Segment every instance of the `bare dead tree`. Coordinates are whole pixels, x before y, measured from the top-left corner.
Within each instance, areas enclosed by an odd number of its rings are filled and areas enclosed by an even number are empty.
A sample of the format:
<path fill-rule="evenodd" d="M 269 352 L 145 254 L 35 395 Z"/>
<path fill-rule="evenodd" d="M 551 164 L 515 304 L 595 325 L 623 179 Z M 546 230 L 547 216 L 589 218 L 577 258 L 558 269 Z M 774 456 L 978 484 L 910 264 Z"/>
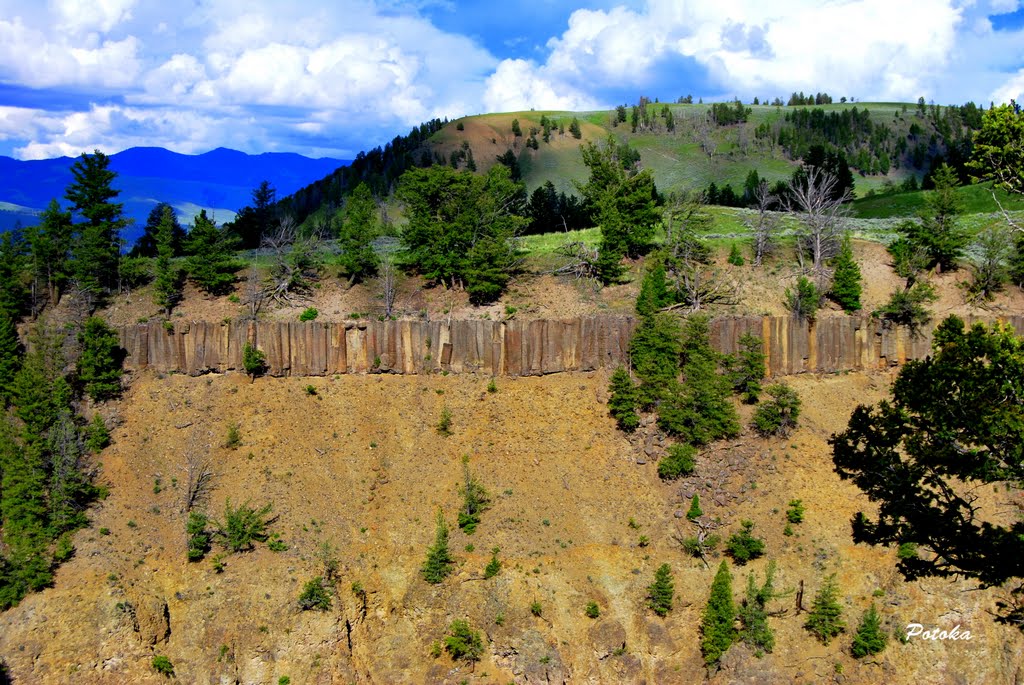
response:
<path fill-rule="evenodd" d="M 690 521 L 697 529 L 696 535 L 689 539 L 677 528 L 672 537 L 686 551 L 701 559 L 706 568 L 710 568 L 708 556 L 720 541 L 720 537 L 713 532 L 723 524 L 718 520 L 708 520 L 703 516 Z"/>
<path fill-rule="evenodd" d="M 196 430 L 190 435 L 185 452 L 185 464 L 183 468 L 186 474 L 186 488 L 182 498 L 182 513 L 188 513 L 194 508 L 205 504 L 212 489 L 213 481 L 215 476 L 209 456 L 208 446 L 204 446 L 200 431 Z"/>
<path fill-rule="evenodd" d="M 293 304 L 295 300 L 307 298 L 311 288 L 311 283 L 318 278 L 321 264 L 322 227 L 314 226 L 308 235 L 299 234 L 298 227 L 292 217 L 284 217 L 275 230 L 264 236 L 261 247 L 267 251 L 271 259 L 270 281 L 266 288 L 266 296 L 279 304 L 286 305 Z"/>
<path fill-rule="evenodd" d="M 711 257 L 711 250 L 699 235 L 710 226 L 711 222 L 700 195 L 686 195 L 674 198 L 665 214 L 666 231 L 665 260 L 666 279 L 672 283 L 682 301 L 665 309 L 685 309 L 694 312 L 714 304 L 735 305 L 739 302 L 737 284 L 728 280 L 722 272 L 716 268 Z"/>
<path fill-rule="evenodd" d="M 769 209 L 777 205 L 779 198 L 770 191 L 767 181 L 761 180 L 754 193 L 758 213 L 756 219 L 745 221 L 746 225 L 751 229 L 754 235 L 753 243 L 754 261 L 754 266 L 761 266 L 764 259 L 772 255 L 777 247 L 777 235 L 779 227 L 779 216 Z"/>
<path fill-rule="evenodd" d="M 379 271 L 384 307 L 384 314 L 386 318 L 391 318 L 397 293 L 397 276 L 393 258 L 389 254 L 381 258 Z"/>
<path fill-rule="evenodd" d="M 801 269 L 812 272 L 820 289 L 827 289 L 830 273 L 826 262 L 838 254 L 845 228 L 846 202 L 852 198 L 848 189 L 837 197 L 835 192 L 838 181 L 836 176 L 812 166 L 807 168 L 804 181 L 792 184 L 791 197 L 787 203 L 789 211 L 797 215 L 800 225 L 796 233 L 798 258 Z M 810 264 L 805 263 L 809 257 Z"/>
<path fill-rule="evenodd" d="M 243 304 L 248 308 L 250 318 L 256 319 L 266 299 L 266 293 L 263 282 L 255 265 L 252 265 L 247 273 L 245 283 L 243 290 Z"/>
<path fill-rule="evenodd" d="M 565 259 L 564 263 L 551 272 L 557 274 L 568 274 L 579 280 L 588 279 L 594 279 L 598 278 L 597 263 L 599 253 L 597 248 L 592 248 L 580 241 L 570 241 L 556 248 L 555 253 Z"/>
<path fill-rule="evenodd" d="M 709 110 L 697 119 L 694 130 L 694 136 L 696 140 L 700 145 L 703 152 L 712 160 L 717 150 L 717 142 L 714 137 L 715 124 L 712 120 Z"/>

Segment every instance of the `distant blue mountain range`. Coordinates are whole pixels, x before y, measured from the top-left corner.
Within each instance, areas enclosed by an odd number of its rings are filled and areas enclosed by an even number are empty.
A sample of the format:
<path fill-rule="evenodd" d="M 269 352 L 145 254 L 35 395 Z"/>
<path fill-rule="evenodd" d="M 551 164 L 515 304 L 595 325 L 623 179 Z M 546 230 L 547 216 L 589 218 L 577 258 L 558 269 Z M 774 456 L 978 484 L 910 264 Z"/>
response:
<path fill-rule="evenodd" d="M 182 224 L 189 224 L 200 209 L 205 209 L 221 223 L 233 220 L 236 211 L 251 203 L 251 191 L 266 179 L 281 198 L 327 175 L 350 160 L 324 158 L 314 159 L 291 153 L 267 153 L 252 155 L 222 147 L 200 155 L 184 155 L 161 148 L 129 148 L 111 156 L 110 168 L 118 174 L 113 186 L 121 191 L 118 200 L 124 204 L 125 215 L 135 220 L 135 225 L 125 230 L 122 235 L 130 246 L 140 234 L 148 215 L 157 202 L 166 202 L 174 207 Z M 66 157 L 44 160 L 22 161 L 0 155 L 0 231 L 8 230 L 17 224 L 28 226 L 38 222 L 38 214 L 55 198 L 62 203 L 65 189 L 72 180 L 70 168 L 76 159 Z"/>

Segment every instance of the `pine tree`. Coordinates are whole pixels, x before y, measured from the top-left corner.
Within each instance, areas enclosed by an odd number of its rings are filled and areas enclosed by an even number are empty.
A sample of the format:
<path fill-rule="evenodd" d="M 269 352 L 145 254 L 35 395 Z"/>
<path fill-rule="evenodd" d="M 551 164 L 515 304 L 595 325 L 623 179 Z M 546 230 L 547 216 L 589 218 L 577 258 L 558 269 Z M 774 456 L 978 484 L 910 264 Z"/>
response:
<path fill-rule="evenodd" d="M 464 483 L 460 491 L 463 497 L 463 505 L 458 514 L 458 526 L 468 534 L 473 534 L 480 521 L 480 514 L 487 509 L 490 501 L 487 491 L 471 473 L 468 464 L 468 455 L 462 458 L 463 467 Z"/>
<path fill-rule="evenodd" d="M 704 514 L 700 506 L 699 495 L 695 493 L 692 498 L 690 506 L 686 514 L 686 518 L 692 521 L 697 519 Z"/>
<path fill-rule="evenodd" d="M 845 631 L 845 622 L 841 619 L 842 609 L 838 601 L 838 588 L 834 573 L 826 579 L 816 595 L 811 610 L 804 626 L 826 645 L 840 633 Z"/>
<path fill-rule="evenodd" d="M 577 118 L 573 117 L 571 121 L 569 126 L 569 130 L 574 139 L 581 139 L 582 135 L 581 127 Z"/>
<path fill-rule="evenodd" d="M 41 215 L 39 224 L 27 230 L 26 235 L 29 243 L 34 281 L 39 284 L 39 290 L 45 283 L 49 301 L 53 305 L 58 302 L 70 275 L 68 262 L 72 244 L 73 225 L 70 212 L 62 211 L 57 200 L 53 199 Z"/>
<path fill-rule="evenodd" d="M 83 451 L 82 440 L 70 409 L 65 407 L 61 412 L 56 423 L 51 428 L 49 434 L 49 485 L 48 492 L 49 524 L 51 536 L 55 537 L 65 532 L 72 531 L 87 524 L 84 512 L 85 506 L 93 495 L 93 490 L 81 468 L 80 462 Z"/>
<path fill-rule="evenodd" d="M 842 240 L 840 250 L 833 262 L 834 272 L 832 285 L 829 296 L 847 312 L 853 312 L 861 310 L 862 277 L 860 269 L 853 257 L 853 253 L 849 233 Z"/>
<path fill-rule="evenodd" d="M 122 364 L 124 356 L 119 344 L 119 336 L 102 318 L 93 316 L 87 319 L 78 339 L 83 348 L 78 363 L 78 378 L 84 390 L 95 403 L 117 397 L 121 392 L 121 377 L 123 373 Z"/>
<path fill-rule="evenodd" d="M 863 615 L 853 640 L 851 651 L 853 656 L 857 658 L 862 658 L 869 655 L 877 654 L 884 650 L 887 644 L 888 636 L 881 628 L 881 621 L 873 602 Z"/>
<path fill-rule="evenodd" d="M 962 257 L 968 242 L 968 237 L 957 218 L 964 210 L 964 204 L 957 191 L 958 179 L 955 171 L 947 165 L 943 164 L 931 175 L 935 185 L 934 190 L 925 194 L 925 207 L 920 214 L 917 221 L 909 220 L 902 223 L 900 229 L 913 246 L 921 248 L 927 256 L 926 268 L 937 267 L 941 272 L 956 269 L 958 260 Z"/>
<path fill-rule="evenodd" d="M 26 309 L 26 290 L 22 278 L 26 262 L 26 244 L 17 231 L 8 231 L 0 235 L 0 316 L 6 316 L 14 320 L 19 319 Z"/>
<path fill-rule="evenodd" d="M 739 634 L 740 639 L 757 650 L 771 653 L 775 643 L 775 636 L 767 621 L 768 615 L 767 605 L 776 595 L 774 588 L 774 581 L 775 565 L 772 560 L 767 566 L 764 584 L 758 588 L 753 572 L 748 575 L 746 593 L 745 597 L 738 611 L 738 617 L 741 623 Z"/>
<path fill-rule="evenodd" d="M 171 209 L 173 217 L 173 208 L 167 202 L 159 202 L 149 213 L 143 231 L 143 235 L 138 238 L 129 255 L 133 257 L 158 257 L 158 250 L 160 225 L 164 218 L 164 214 L 167 209 Z M 186 237 L 186 232 L 174 216 L 172 221 L 172 228 L 171 235 L 172 255 L 176 257 L 181 255 Z"/>
<path fill-rule="evenodd" d="M 238 240 L 235 236 L 222 228 L 218 228 L 213 220 L 208 217 L 204 209 L 194 218 L 192 227 L 185 245 L 186 255 L 185 268 L 191 280 L 204 292 L 214 295 L 221 295 L 229 292 L 236 279 L 235 274 L 243 265 L 234 259 L 233 250 Z"/>
<path fill-rule="evenodd" d="M 659 313 L 645 318 L 636 330 L 630 343 L 630 352 L 634 371 L 641 383 L 637 393 L 641 406 L 650 406 L 666 394 L 677 381 L 681 348 L 681 333 L 678 323 L 672 315 L 665 313 Z"/>
<path fill-rule="evenodd" d="M 13 320 L 7 315 L 0 312 L 0 409 L 5 407 L 13 400 L 13 382 L 21 363 L 21 357 L 22 349 Z"/>
<path fill-rule="evenodd" d="M 625 368 L 620 365 L 612 375 L 610 380 L 608 405 L 610 414 L 616 421 L 620 429 L 628 433 L 633 432 L 639 425 L 639 417 L 636 412 L 638 402 L 637 389 Z"/>
<path fill-rule="evenodd" d="M 740 349 L 737 353 L 728 358 L 728 372 L 734 392 L 741 394 L 744 402 L 752 404 L 757 402 L 762 389 L 761 382 L 766 374 L 765 355 L 761 338 L 748 333 L 740 337 L 738 341 Z"/>
<path fill-rule="evenodd" d="M 649 607 L 659 616 L 665 617 L 672 608 L 674 592 L 673 578 L 670 566 L 666 563 L 661 565 L 656 571 L 654 582 L 648 588 Z"/>
<path fill-rule="evenodd" d="M 379 260 L 372 246 L 372 241 L 377 237 L 379 226 L 376 203 L 368 186 L 361 182 L 347 199 L 343 219 L 339 227 L 338 240 L 339 254 L 338 263 L 344 273 L 348 276 L 350 283 L 355 283 L 373 275 L 377 271 Z"/>
<path fill-rule="evenodd" d="M 703 614 L 701 648 L 705 661 L 709 665 L 717 663 L 736 639 L 736 633 L 734 625 L 736 614 L 731 585 L 731 577 L 727 562 L 723 560 L 720 565 L 712 584 L 708 603 Z"/>
<path fill-rule="evenodd" d="M 637 314 L 642 317 L 650 316 L 671 302 L 667 288 L 665 267 L 661 264 L 657 264 L 646 272 L 635 305 Z"/>
<path fill-rule="evenodd" d="M 168 317 L 173 309 L 182 297 L 182 287 L 180 271 L 172 262 L 174 255 L 174 226 L 177 222 L 172 208 L 168 204 L 164 208 L 154 236 L 157 255 L 155 269 L 154 295 L 156 303 L 164 309 Z"/>
<path fill-rule="evenodd" d="M 122 214 L 123 204 L 113 202 L 120 192 L 111 186 L 117 174 L 109 169 L 110 159 L 98 150 L 92 155 L 84 154 L 70 167 L 74 181 L 66 188 L 65 197 L 70 202 L 73 212 L 84 218 L 86 222 L 76 224 L 77 236 L 72 246 L 73 262 L 73 274 L 79 288 L 92 305 L 106 293 L 116 289 L 120 248 L 120 230 L 128 224 Z"/>
<path fill-rule="evenodd" d="M 421 573 L 426 581 L 431 584 L 439 584 L 451 573 L 454 562 L 450 554 L 448 543 L 449 531 L 441 510 L 437 510 L 435 542 L 428 550 L 427 557 L 421 569 Z"/>

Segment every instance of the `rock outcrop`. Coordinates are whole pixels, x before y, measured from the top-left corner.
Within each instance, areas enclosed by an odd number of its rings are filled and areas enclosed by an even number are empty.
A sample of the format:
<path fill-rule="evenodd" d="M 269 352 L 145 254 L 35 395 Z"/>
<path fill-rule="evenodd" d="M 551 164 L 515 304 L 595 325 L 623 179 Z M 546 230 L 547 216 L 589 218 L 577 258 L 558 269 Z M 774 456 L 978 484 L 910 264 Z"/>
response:
<path fill-rule="evenodd" d="M 319 376 L 352 373 L 384 373 L 415 374 L 445 371 L 503 376 L 526 376 L 614 367 L 627 361 L 629 342 L 637 320 L 622 316 L 601 316 L 564 320 L 502 321 L 473 320 L 439 321 L 423 320 L 284 323 L 278 322 L 178 322 L 169 328 L 144 323 L 119 329 L 121 342 L 127 353 L 125 367 L 130 370 L 149 369 L 193 375 L 242 369 L 242 350 L 248 341 L 264 352 L 270 376 Z M 804 372 L 829 372 L 883 368 L 926 356 L 931 349 L 932 330 L 912 331 L 871 317 L 828 316 L 815 322 L 784 316 L 718 318 L 711 323 L 712 346 L 724 353 L 737 351 L 739 338 L 748 332 L 763 339 L 769 375 L 778 376 Z M 1024 315 L 1005 319 L 1024 335 Z"/>

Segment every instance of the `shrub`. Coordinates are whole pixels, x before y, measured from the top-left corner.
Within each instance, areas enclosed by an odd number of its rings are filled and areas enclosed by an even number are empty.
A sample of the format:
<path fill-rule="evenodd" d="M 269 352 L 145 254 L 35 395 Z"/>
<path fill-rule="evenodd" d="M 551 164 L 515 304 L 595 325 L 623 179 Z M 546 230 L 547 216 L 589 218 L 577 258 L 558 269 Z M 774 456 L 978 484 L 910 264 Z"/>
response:
<path fill-rule="evenodd" d="M 874 603 L 872 603 L 869 608 L 863 615 L 852 643 L 851 652 L 855 658 L 862 658 L 869 655 L 877 654 L 884 650 L 887 644 L 888 635 L 881 629 L 881 622 Z"/>
<path fill-rule="evenodd" d="M 696 448 L 688 444 L 673 444 L 668 449 L 666 455 L 658 462 L 658 473 L 661 478 L 667 480 L 673 480 L 685 475 L 689 475 L 693 473 L 695 466 L 694 458 L 696 454 Z"/>
<path fill-rule="evenodd" d="M 730 536 L 726 545 L 726 551 L 734 560 L 737 564 L 742 565 L 748 561 L 759 557 L 763 555 L 765 544 L 763 539 L 754 537 L 752 533 L 754 523 L 749 520 L 743 520 L 739 531 Z"/>
<path fill-rule="evenodd" d="M 735 266 L 743 266 L 745 262 L 744 257 L 743 257 L 737 244 L 733 243 L 727 259 L 728 263 Z"/>
<path fill-rule="evenodd" d="M 298 599 L 298 606 L 302 611 L 311 610 L 328 611 L 332 605 L 331 597 L 322 578 L 318 576 L 308 581 Z"/>
<path fill-rule="evenodd" d="M 674 592 L 673 576 L 669 565 L 665 563 L 660 566 L 655 573 L 655 580 L 648 588 L 648 600 L 650 608 L 659 616 L 665 617 L 672 608 Z"/>
<path fill-rule="evenodd" d="M 488 393 L 496 393 L 498 390 L 495 379 L 491 378 L 489 381 L 486 389 Z"/>
<path fill-rule="evenodd" d="M 793 315 L 802 320 L 807 319 L 814 319 L 821 304 L 822 297 L 816 285 L 802 275 L 798 280 L 794 290 L 786 289 L 785 294 L 785 301 L 787 308 Z"/>
<path fill-rule="evenodd" d="M 766 391 L 772 399 L 759 405 L 753 419 L 754 428 L 763 436 L 768 436 L 772 435 L 785 436 L 796 426 L 800 411 L 801 402 L 795 390 L 782 382 L 768 387 Z"/>
<path fill-rule="evenodd" d="M 543 609 L 542 604 L 538 601 L 533 601 L 530 607 L 530 611 L 533 616 L 537 617 L 541 617 Z"/>
<path fill-rule="evenodd" d="M 111 441 L 110 434 L 100 414 L 95 413 L 93 419 L 86 430 L 86 438 L 85 443 L 86 447 L 90 452 L 97 453 L 101 451 L 109 445 Z"/>
<path fill-rule="evenodd" d="M 837 599 L 838 591 L 834 574 L 828 577 L 816 595 L 811 609 L 804 627 L 813 634 L 826 645 L 841 632 L 845 631 L 845 624 L 841 617 L 842 609 Z"/>
<path fill-rule="evenodd" d="M 444 639 L 444 647 L 454 660 L 478 661 L 483 653 L 483 642 L 479 631 L 472 631 L 467 620 L 457 619 L 450 624 L 449 633 Z"/>
<path fill-rule="evenodd" d="M 172 662 L 166 656 L 160 655 L 152 657 L 151 666 L 157 673 L 169 678 L 174 676 L 174 670 Z"/>
<path fill-rule="evenodd" d="M 904 325 L 916 330 L 930 321 L 931 315 L 926 305 L 937 300 L 938 296 L 930 283 L 920 281 L 903 289 L 893 292 L 888 302 L 883 306 L 874 312 L 875 315 L 899 325 Z"/>
<path fill-rule="evenodd" d="M 240 428 L 238 423 L 233 423 L 228 425 L 228 432 L 224 443 L 224 447 L 230 449 L 237 449 L 242 443 L 240 432 Z"/>
<path fill-rule="evenodd" d="M 498 560 L 495 552 L 484 570 L 484 578 L 489 579 L 494 577 L 500 572 L 502 565 L 499 559 Z"/>
<path fill-rule="evenodd" d="M 609 387 L 609 398 L 608 403 L 610 415 L 615 419 L 620 429 L 627 433 L 632 432 L 639 426 L 639 417 L 637 413 L 638 401 L 637 389 L 625 368 L 620 365 L 611 376 Z"/>
<path fill-rule="evenodd" d="M 263 375 L 267 370 L 265 354 L 247 341 L 243 349 L 243 367 L 245 371 L 253 380 L 258 376 Z"/>
<path fill-rule="evenodd" d="M 442 512 L 438 510 L 436 520 L 435 542 L 428 550 L 427 557 L 421 569 L 421 573 L 426 581 L 431 584 L 437 584 L 441 582 L 451 573 L 451 569 L 454 563 L 449 551 L 448 542 L 449 531 Z"/>
<path fill-rule="evenodd" d="M 228 498 L 225 504 L 224 522 L 217 525 L 217 533 L 226 549 L 233 553 L 253 549 L 255 542 L 265 542 L 269 537 L 268 527 L 277 519 L 269 516 L 273 504 L 267 504 L 259 509 L 252 507 L 248 501 L 233 509 Z"/>
<path fill-rule="evenodd" d="M 727 562 L 723 560 L 720 565 L 712 584 L 709 598 L 702 617 L 702 629 L 701 648 L 706 664 L 716 664 L 736 638 L 735 623 L 736 613 L 731 586 L 731 577 Z"/>
<path fill-rule="evenodd" d="M 699 499 L 699 495 L 695 493 L 692 498 L 690 506 L 686 514 L 686 518 L 691 521 L 696 519 L 703 515 L 703 512 L 700 506 Z"/>
<path fill-rule="evenodd" d="M 585 610 L 585 614 L 588 618 L 595 619 L 600 616 L 600 609 L 597 603 L 591 600 L 586 606 Z"/>
<path fill-rule="evenodd" d="M 452 418 L 451 412 L 447 406 L 443 406 L 441 412 L 440 418 L 436 427 L 437 433 L 446 437 L 452 434 L 451 426 Z"/>
<path fill-rule="evenodd" d="M 306 322 L 315 320 L 318 317 L 319 313 L 317 309 L 312 307 L 309 307 L 302 312 L 299 316 L 299 322 Z"/>
<path fill-rule="evenodd" d="M 787 522 L 796 524 L 801 523 L 804 521 L 805 508 L 800 499 L 794 499 L 789 502 L 788 508 L 786 514 Z"/>

